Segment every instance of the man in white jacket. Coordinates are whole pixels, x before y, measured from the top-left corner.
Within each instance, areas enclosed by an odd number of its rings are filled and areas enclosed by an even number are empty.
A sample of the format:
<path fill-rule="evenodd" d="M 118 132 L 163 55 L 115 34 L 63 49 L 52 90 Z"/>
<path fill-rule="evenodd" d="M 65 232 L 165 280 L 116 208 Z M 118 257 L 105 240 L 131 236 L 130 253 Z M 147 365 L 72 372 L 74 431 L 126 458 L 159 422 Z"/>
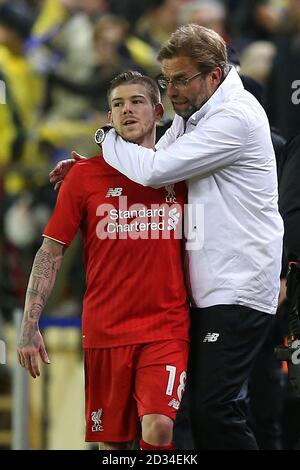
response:
<path fill-rule="evenodd" d="M 277 182 L 275 158 L 271 140 L 269 124 L 264 110 L 254 97 L 245 90 L 235 69 L 228 66 L 225 42 L 216 32 L 197 25 L 186 25 L 175 31 L 159 53 L 162 73 L 159 83 L 167 92 L 176 113 L 173 124 L 153 150 L 123 140 L 113 129 L 108 132 L 102 145 L 105 161 L 132 180 L 146 186 L 160 187 L 183 180 L 187 181 L 189 202 L 188 221 L 189 236 L 204 243 L 189 243 L 187 251 L 192 308 L 191 313 L 191 366 L 188 374 L 193 435 L 197 449 L 257 449 L 256 441 L 246 422 L 245 400 L 247 393 L 247 381 L 259 350 L 265 339 L 277 307 L 281 261 L 283 226 L 277 205 Z M 204 209 L 204 223 L 199 225 L 198 208 Z"/>

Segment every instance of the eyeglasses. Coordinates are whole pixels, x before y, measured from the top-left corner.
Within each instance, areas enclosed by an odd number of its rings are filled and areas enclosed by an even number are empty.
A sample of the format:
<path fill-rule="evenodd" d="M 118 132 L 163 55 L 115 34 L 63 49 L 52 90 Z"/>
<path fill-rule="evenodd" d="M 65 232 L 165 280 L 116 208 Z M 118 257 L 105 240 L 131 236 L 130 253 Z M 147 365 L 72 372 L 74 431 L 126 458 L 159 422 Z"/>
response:
<path fill-rule="evenodd" d="M 171 84 L 178 90 L 186 88 L 190 82 L 191 81 L 201 76 L 204 72 L 198 72 L 198 73 L 188 78 L 181 78 L 167 79 L 166 77 L 162 77 L 158 78 L 158 82 L 159 86 L 163 89 L 165 89 Z"/>

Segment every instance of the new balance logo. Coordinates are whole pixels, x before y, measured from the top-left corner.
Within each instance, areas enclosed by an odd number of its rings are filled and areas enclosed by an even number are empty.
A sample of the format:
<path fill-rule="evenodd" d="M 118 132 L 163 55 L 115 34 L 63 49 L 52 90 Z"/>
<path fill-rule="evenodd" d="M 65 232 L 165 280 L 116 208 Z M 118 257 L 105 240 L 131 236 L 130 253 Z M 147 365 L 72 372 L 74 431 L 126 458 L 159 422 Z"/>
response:
<path fill-rule="evenodd" d="M 109 188 L 107 192 L 105 197 L 117 197 L 122 195 L 123 188 L 118 187 L 116 188 Z"/>
<path fill-rule="evenodd" d="M 168 404 L 168 406 L 172 407 L 176 410 L 180 409 L 179 408 L 180 402 L 177 400 L 173 398 Z"/>
<path fill-rule="evenodd" d="M 207 333 L 203 341 L 204 342 L 215 342 L 217 341 L 219 337 L 219 333 Z"/>

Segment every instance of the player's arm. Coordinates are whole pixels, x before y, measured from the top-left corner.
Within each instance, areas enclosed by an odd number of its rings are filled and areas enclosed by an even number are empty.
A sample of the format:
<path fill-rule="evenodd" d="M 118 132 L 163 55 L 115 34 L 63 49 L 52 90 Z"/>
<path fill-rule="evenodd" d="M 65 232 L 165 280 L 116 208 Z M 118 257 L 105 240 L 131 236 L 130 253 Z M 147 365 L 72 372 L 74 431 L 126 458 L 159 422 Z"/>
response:
<path fill-rule="evenodd" d="M 27 289 L 24 311 L 21 328 L 20 336 L 17 349 L 19 362 L 22 367 L 26 368 L 32 377 L 35 378 L 40 375 L 38 358 L 39 354 L 44 363 L 49 364 L 50 362 L 47 354 L 42 336 L 40 332 L 38 322 L 49 296 L 52 291 L 62 261 L 65 245 L 45 237 L 43 243 L 36 255 L 33 265 Z"/>

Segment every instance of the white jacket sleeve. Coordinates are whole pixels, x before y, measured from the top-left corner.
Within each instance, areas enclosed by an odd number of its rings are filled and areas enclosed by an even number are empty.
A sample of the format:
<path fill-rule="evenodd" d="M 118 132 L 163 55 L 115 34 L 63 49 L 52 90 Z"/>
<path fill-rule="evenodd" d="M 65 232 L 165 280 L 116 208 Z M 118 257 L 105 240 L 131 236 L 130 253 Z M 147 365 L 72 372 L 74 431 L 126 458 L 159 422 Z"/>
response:
<path fill-rule="evenodd" d="M 102 145 L 103 149 L 103 156 L 107 163 L 115 168 L 132 180 L 145 186 L 151 186 L 158 187 L 184 180 L 197 176 L 201 176 L 218 170 L 234 163 L 240 156 L 249 134 L 249 126 L 246 118 L 239 111 L 221 112 L 199 122 L 195 129 L 178 138 L 175 142 L 163 149 L 153 150 L 125 141 L 111 129 Z"/>

